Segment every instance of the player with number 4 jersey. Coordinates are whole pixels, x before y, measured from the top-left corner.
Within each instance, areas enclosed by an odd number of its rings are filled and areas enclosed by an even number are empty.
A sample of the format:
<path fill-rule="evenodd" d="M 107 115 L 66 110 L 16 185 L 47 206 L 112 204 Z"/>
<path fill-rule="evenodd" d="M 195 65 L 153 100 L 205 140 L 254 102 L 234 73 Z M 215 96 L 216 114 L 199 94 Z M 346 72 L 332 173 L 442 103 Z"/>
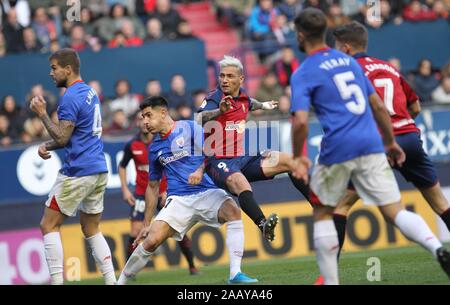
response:
<path fill-rule="evenodd" d="M 65 152 L 64 160 L 54 185 L 50 192 L 42 220 L 40 225 L 44 240 L 45 253 L 52 284 L 63 284 L 63 251 L 60 234 L 60 227 L 67 216 L 75 216 L 80 209 L 80 224 L 87 243 L 98 266 L 104 277 L 106 284 L 112 284 L 116 282 L 110 249 L 105 239 L 99 229 L 99 224 L 103 210 L 104 193 L 106 188 L 108 173 L 107 165 L 103 151 L 103 143 L 101 139 L 102 125 L 99 99 L 95 90 L 84 83 L 80 75 L 80 60 L 77 53 L 72 49 L 63 49 L 52 54 L 49 59 L 51 71 L 50 75 L 57 86 L 66 88 L 65 94 L 61 97 L 57 111 L 58 117 L 58 123 L 52 121 L 46 111 L 46 102 L 42 96 L 35 96 L 30 103 L 30 109 L 40 117 L 52 140 L 39 146 L 38 155 L 45 160 L 51 158 L 50 151 L 63 148 Z"/>

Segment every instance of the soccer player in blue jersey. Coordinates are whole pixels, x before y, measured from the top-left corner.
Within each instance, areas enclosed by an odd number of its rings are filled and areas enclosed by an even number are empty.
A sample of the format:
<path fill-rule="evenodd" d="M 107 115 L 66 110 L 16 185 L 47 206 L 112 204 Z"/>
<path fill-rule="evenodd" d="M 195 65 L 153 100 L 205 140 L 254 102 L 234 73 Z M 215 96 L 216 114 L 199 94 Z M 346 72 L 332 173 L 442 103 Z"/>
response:
<path fill-rule="evenodd" d="M 63 250 L 60 234 L 60 227 L 67 216 L 75 216 L 80 209 L 80 220 L 81 228 L 87 242 L 92 250 L 92 254 L 104 278 L 106 284 L 112 284 L 116 282 L 110 249 L 105 239 L 99 229 L 99 224 L 103 209 L 104 192 L 106 187 L 108 171 L 103 151 L 101 116 L 99 100 L 96 92 L 82 81 L 80 74 L 80 60 L 77 53 L 72 49 L 63 49 L 52 54 L 49 59 L 51 70 L 50 75 L 57 86 L 66 88 L 65 94 L 61 98 L 57 109 L 59 123 L 52 122 L 46 110 L 46 102 L 42 96 L 36 96 L 31 100 L 30 107 L 39 117 L 53 140 L 39 146 L 38 155 L 45 160 L 51 158 L 50 151 L 63 148 L 65 152 L 64 163 L 58 174 L 57 179 L 49 195 L 40 225 L 44 240 L 45 254 L 51 277 L 51 284 L 63 284 Z"/>
<path fill-rule="evenodd" d="M 404 209 L 400 201 L 401 197 L 397 183 L 388 162 L 401 166 L 405 159 L 405 154 L 395 140 L 389 115 L 385 107 L 359 65 L 353 58 L 341 52 L 327 47 L 325 43 L 326 17 L 320 10 L 310 8 L 302 11 L 295 20 L 299 49 L 309 55 L 291 78 L 292 92 L 291 111 L 294 115 L 293 124 L 293 145 L 295 157 L 299 166 L 303 161 L 302 148 L 308 133 L 308 114 L 310 106 L 313 106 L 324 131 L 318 163 L 314 167 L 310 184 L 312 191 L 318 198 L 314 211 L 314 242 L 317 254 L 317 259 L 325 284 L 338 284 L 337 256 L 339 247 L 337 233 L 332 218 L 334 209 L 342 197 L 346 194 L 348 183 L 352 182 L 358 194 L 365 204 L 374 204 L 378 206 L 385 219 L 397 226 L 407 238 L 418 243 L 431 252 L 439 261 L 444 270 L 449 274 L 450 255 L 445 249 L 421 217 Z M 298 170 L 293 171 L 293 176 L 300 176 L 302 169 L 300 165 Z M 382 142 L 375 119 L 384 137 Z"/>
<path fill-rule="evenodd" d="M 180 241 L 190 228 L 198 222 L 214 227 L 227 223 L 227 232 L 226 243 L 229 251 L 230 263 L 230 270 L 229 283 L 252 283 L 257 281 L 241 272 L 241 262 L 244 249 L 244 233 L 240 210 L 231 197 L 223 190 L 216 187 L 208 175 L 204 174 L 203 139 L 203 129 L 192 121 L 173 121 L 169 115 L 167 101 L 162 97 L 148 97 L 140 106 L 145 124 L 150 132 L 155 135 L 149 150 L 149 180 L 145 195 L 146 207 L 145 213 L 144 226 L 135 241 L 139 245 L 128 260 L 118 280 L 118 284 L 124 284 L 144 268 L 150 256 L 167 238 L 172 237 L 176 240 Z M 168 184 L 166 205 L 151 222 L 158 199 L 159 183 L 164 173 Z"/>

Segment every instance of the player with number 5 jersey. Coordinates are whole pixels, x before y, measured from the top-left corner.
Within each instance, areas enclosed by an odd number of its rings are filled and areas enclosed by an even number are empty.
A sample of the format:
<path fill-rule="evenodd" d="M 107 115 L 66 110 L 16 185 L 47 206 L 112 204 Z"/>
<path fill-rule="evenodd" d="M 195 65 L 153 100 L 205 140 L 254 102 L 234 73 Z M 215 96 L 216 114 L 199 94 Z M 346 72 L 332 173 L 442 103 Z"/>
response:
<path fill-rule="evenodd" d="M 112 284 L 116 282 L 110 249 L 105 239 L 99 229 L 99 224 L 103 210 L 104 193 L 106 188 L 108 172 L 101 139 L 102 129 L 102 124 L 99 99 L 95 90 L 84 83 L 80 75 L 80 60 L 77 53 L 72 49 L 63 49 L 52 54 L 49 59 L 51 68 L 50 75 L 53 79 L 57 87 L 66 88 L 65 95 L 61 97 L 57 111 L 58 117 L 58 123 L 52 122 L 46 110 L 46 102 L 42 96 L 35 96 L 30 103 L 30 107 L 40 118 L 53 140 L 40 145 L 38 152 L 39 156 L 45 160 L 51 158 L 50 151 L 63 148 L 65 152 L 63 164 L 59 172 L 55 183 L 49 194 L 42 220 L 40 225 L 44 240 L 45 253 L 52 284 L 63 284 L 63 251 L 60 234 L 60 227 L 67 216 L 75 216 L 80 209 L 80 224 L 87 243 L 90 247 L 94 258 L 105 279 L 105 284 Z"/>

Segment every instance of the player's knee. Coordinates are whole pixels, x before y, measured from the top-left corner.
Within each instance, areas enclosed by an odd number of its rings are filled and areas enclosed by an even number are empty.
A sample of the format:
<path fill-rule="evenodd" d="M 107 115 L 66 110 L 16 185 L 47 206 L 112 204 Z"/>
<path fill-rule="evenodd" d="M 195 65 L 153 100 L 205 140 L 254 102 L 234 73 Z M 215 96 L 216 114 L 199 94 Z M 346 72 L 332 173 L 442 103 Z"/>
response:
<path fill-rule="evenodd" d="M 161 243 L 158 238 L 154 237 L 147 237 L 144 241 L 142 245 L 145 250 L 149 252 L 154 252 L 158 247 Z"/>
<path fill-rule="evenodd" d="M 40 229 L 43 235 L 47 234 L 51 232 L 59 231 L 59 226 L 53 224 L 49 222 L 44 219 L 42 219 L 40 223 Z"/>

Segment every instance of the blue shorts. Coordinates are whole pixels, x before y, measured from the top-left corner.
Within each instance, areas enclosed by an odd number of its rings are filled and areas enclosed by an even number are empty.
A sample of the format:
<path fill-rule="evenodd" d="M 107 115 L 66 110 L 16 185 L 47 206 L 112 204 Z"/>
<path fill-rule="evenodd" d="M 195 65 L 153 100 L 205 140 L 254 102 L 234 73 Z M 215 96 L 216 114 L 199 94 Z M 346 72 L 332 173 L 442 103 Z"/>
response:
<path fill-rule="evenodd" d="M 261 167 L 261 163 L 265 157 L 259 153 L 255 156 L 244 156 L 232 158 L 218 158 L 212 157 L 208 158 L 208 162 L 206 167 L 206 171 L 216 185 L 221 188 L 229 191 L 226 185 L 226 180 L 232 173 L 241 172 L 246 178 L 250 182 L 273 179 L 273 177 L 266 177 L 263 172 Z"/>
<path fill-rule="evenodd" d="M 395 136 L 397 142 L 405 152 L 406 159 L 402 167 L 395 166 L 394 169 L 398 170 L 407 181 L 412 183 L 417 189 L 424 189 L 432 187 L 439 181 L 433 164 L 429 157 L 423 149 L 422 142 L 419 133 L 411 132 Z M 348 188 L 354 190 L 354 185 L 350 182 Z"/>
<path fill-rule="evenodd" d="M 429 157 L 423 149 L 423 144 L 421 139 L 419 133 L 412 132 L 396 136 L 396 141 L 402 148 L 406 155 L 406 160 L 402 167 L 395 167 L 403 176 L 408 181 L 414 184 L 419 189 L 429 188 L 433 186 L 439 181 L 433 164 Z"/>
<path fill-rule="evenodd" d="M 135 200 L 136 198 L 135 204 L 134 206 L 130 206 L 130 220 L 133 221 L 144 221 L 145 209 L 145 195 L 135 195 Z M 161 208 L 160 203 L 161 197 L 158 197 L 157 211 L 158 213 Z M 156 212 L 155 215 L 157 214 Z"/>

